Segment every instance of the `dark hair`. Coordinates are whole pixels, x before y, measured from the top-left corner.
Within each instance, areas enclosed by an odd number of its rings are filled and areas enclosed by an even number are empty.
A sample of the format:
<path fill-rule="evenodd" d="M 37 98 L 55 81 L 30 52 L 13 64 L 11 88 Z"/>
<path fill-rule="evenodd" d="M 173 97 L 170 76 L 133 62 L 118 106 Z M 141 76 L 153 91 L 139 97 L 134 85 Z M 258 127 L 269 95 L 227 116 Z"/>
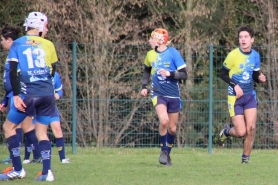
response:
<path fill-rule="evenodd" d="M 19 36 L 19 34 L 21 30 L 19 28 L 10 26 L 8 26 L 4 27 L 1 31 L 1 35 L 6 39 L 11 38 L 12 40 L 16 40 Z"/>
<path fill-rule="evenodd" d="M 240 32 L 245 31 L 247 31 L 252 39 L 254 36 L 254 32 L 253 28 L 252 28 L 249 26 L 243 26 L 239 28 L 238 31 L 238 38 L 240 33 Z"/>

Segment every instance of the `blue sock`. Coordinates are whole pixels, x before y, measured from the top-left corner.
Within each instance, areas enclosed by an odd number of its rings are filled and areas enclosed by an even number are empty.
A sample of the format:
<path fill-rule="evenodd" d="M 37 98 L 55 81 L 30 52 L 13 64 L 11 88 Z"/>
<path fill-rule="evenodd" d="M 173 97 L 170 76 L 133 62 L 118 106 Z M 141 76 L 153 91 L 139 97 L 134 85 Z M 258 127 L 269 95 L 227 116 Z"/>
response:
<path fill-rule="evenodd" d="M 176 134 L 172 135 L 168 132 L 167 133 L 167 145 L 168 153 L 169 155 L 173 146 Z"/>
<path fill-rule="evenodd" d="M 25 142 L 25 147 L 24 160 L 30 159 L 30 155 L 33 149 L 33 145 L 30 143 L 28 139 L 26 139 Z"/>
<path fill-rule="evenodd" d="M 50 141 L 46 140 L 43 140 L 39 142 L 39 147 L 42 159 L 43 165 L 42 174 L 45 175 L 46 175 L 51 168 L 51 145 Z"/>
<path fill-rule="evenodd" d="M 249 159 L 249 156 L 248 156 L 244 154 L 242 154 L 242 159 Z"/>
<path fill-rule="evenodd" d="M 60 159 L 61 162 L 63 158 L 64 160 L 65 158 L 65 149 L 64 145 L 65 145 L 63 136 L 62 138 L 56 138 L 56 147 L 57 147 Z"/>
<path fill-rule="evenodd" d="M 230 135 L 229 133 L 230 127 L 229 129 L 225 129 L 224 131 L 224 135 L 227 137 L 231 136 Z"/>
<path fill-rule="evenodd" d="M 32 146 L 33 154 L 34 159 L 39 159 L 41 157 L 39 148 L 38 141 L 36 136 L 35 129 L 30 131 L 26 133 L 25 132 L 26 140 L 28 140 L 29 144 L 30 144 L 29 146 L 33 145 Z"/>
<path fill-rule="evenodd" d="M 23 136 L 23 132 L 21 128 L 17 128 L 16 130 L 16 134 L 18 138 L 20 145 L 22 144 Z"/>
<path fill-rule="evenodd" d="M 13 164 L 14 170 L 16 171 L 20 171 L 22 169 L 22 165 L 20 155 L 20 146 L 17 135 L 14 135 L 6 139 L 6 141 L 10 154 Z"/>
<path fill-rule="evenodd" d="M 160 143 L 161 151 L 163 151 L 167 150 L 167 143 L 166 145 L 167 141 L 167 134 L 163 136 L 160 135 Z"/>

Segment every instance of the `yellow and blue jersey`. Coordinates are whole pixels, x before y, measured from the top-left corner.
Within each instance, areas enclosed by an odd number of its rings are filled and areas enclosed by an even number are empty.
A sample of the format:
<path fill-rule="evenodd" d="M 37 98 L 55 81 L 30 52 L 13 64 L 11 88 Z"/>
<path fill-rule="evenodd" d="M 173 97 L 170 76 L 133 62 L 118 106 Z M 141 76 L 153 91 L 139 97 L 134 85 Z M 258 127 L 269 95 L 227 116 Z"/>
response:
<path fill-rule="evenodd" d="M 253 48 L 249 54 L 244 53 L 239 49 L 241 48 L 236 48 L 229 53 L 223 64 L 223 68 L 224 66 L 228 71 L 229 69 L 229 77 L 239 85 L 243 91 L 244 94 L 252 93 L 254 89 L 253 81 L 252 77 L 253 73 L 253 71 L 259 71 L 260 69 L 260 56 Z M 229 86 L 228 89 L 228 95 L 236 96 L 234 95 L 236 95 L 234 90 L 233 87 Z"/>
<path fill-rule="evenodd" d="M 152 68 L 151 71 L 152 78 L 151 91 L 151 97 L 160 96 L 162 96 L 172 98 L 179 98 L 180 96 L 179 81 L 173 78 L 169 77 L 164 77 L 159 74 L 159 69 L 164 69 L 170 72 L 174 72 L 182 68 L 185 68 L 186 66 L 185 62 L 182 57 L 179 51 L 174 48 L 170 47 L 168 47 L 165 51 L 161 52 L 158 52 L 154 50 L 149 51 L 146 56 L 144 62 L 145 65 Z"/>
<path fill-rule="evenodd" d="M 21 93 L 25 96 L 49 96 L 54 94 L 54 89 L 53 89 L 51 72 L 52 68 L 51 65 L 59 60 L 58 59 L 55 48 L 52 42 L 38 36 L 33 36 L 27 35 L 21 37 L 14 41 L 10 49 L 7 61 L 13 61 L 18 62 L 18 67 L 20 70 L 19 78 L 21 86 Z"/>

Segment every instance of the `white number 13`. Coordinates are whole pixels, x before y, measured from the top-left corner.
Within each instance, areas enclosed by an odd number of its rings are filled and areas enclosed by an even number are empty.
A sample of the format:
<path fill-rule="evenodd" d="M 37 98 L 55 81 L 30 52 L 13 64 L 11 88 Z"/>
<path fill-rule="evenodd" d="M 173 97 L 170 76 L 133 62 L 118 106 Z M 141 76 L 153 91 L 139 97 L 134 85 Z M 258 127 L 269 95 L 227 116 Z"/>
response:
<path fill-rule="evenodd" d="M 44 68 L 46 66 L 45 57 L 44 59 L 45 55 L 46 55 L 44 50 L 40 48 L 35 48 L 32 53 L 32 49 L 30 48 L 27 49 L 22 53 L 26 55 L 28 63 L 28 68 L 34 68 L 34 63 L 36 67 Z M 33 58 L 33 56 L 34 55 L 37 57 Z"/>

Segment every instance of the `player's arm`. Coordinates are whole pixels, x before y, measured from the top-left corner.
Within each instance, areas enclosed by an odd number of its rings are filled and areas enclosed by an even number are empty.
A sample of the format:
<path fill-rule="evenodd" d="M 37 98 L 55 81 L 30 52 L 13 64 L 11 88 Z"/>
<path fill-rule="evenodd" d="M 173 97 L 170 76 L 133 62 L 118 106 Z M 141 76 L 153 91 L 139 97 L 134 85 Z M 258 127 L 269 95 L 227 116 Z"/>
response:
<path fill-rule="evenodd" d="M 261 77 L 259 76 L 263 74 L 258 70 L 259 71 L 253 71 L 252 77 L 255 82 L 260 83 L 262 82 L 259 77 Z"/>
<path fill-rule="evenodd" d="M 9 98 L 5 95 L 5 96 L 1 102 L 0 104 L 4 105 L 3 106 L 3 107 L 7 107 Z"/>
<path fill-rule="evenodd" d="M 58 99 L 62 97 L 63 96 L 63 92 L 62 88 L 63 88 L 62 82 L 59 74 L 56 72 L 54 78 L 54 84 L 55 94 L 58 94 L 59 98 L 56 99 Z"/>
<path fill-rule="evenodd" d="M 142 81 L 142 89 L 147 89 L 147 85 L 149 82 L 150 75 L 151 71 L 152 68 L 146 65 L 144 65 L 144 69 Z"/>
<path fill-rule="evenodd" d="M 51 54 L 50 64 L 47 65 L 51 65 L 52 70 L 51 73 L 52 77 L 54 77 L 56 69 L 56 65 L 58 61 L 57 53 L 54 45 L 51 41 L 50 44 L 50 45 L 49 49 L 50 47 L 49 51 Z"/>
<path fill-rule="evenodd" d="M 227 83 L 231 86 L 233 87 L 237 85 L 237 83 L 230 78 L 229 75 L 229 70 L 223 66 L 222 66 L 219 76 L 223 81 Z"/>
<path fill-rule="evenodd" d="M 9 70 L 10 80 L 11 84 L 13 93 L 14 96 L 18 96 L 20 93 L 20 81 L 18 77 L 17 66 L 18 68 L 18 62 L 14 61 L 9 61 L 10 65 L 10 72 Z"/>
<path fill-rule="evenodd" d="M 186 80 L 187 78 L 187 73 L 185 68 L 182 68 L 180 69 L 176 72 L 169 72 L 169 77 L 179 80 Z"/>
<path fill-rule="evenodd" d="M 57 62 L 51 64 L 52 69 L 51 73 L 52 77 L 54 77 L 56 70 L 56 64 Z"/>

